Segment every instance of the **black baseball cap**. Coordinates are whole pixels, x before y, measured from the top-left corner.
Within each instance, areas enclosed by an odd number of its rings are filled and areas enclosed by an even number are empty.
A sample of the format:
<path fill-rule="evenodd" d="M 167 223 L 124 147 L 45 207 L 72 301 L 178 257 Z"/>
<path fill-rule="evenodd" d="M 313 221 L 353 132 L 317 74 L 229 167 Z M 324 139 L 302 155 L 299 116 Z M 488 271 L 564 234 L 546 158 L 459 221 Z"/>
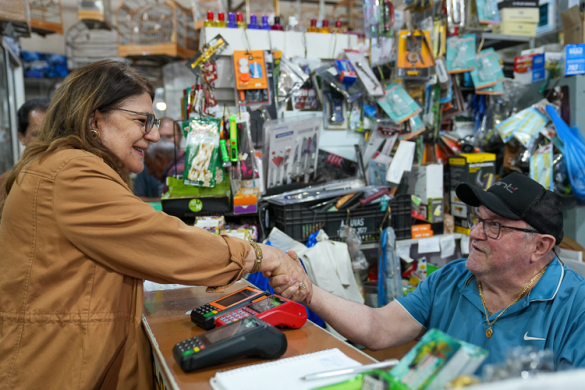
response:
<path fill-rule="evenodd" d="M 474 185 L 467 183 L 461 183 L 456 188 L 456 194 L 458 198 L 468 205 L 475 207 L 483 205 L 496 214 L 508 219 L 525 221 L 540 233 L 552 235 L 556 240 L 557 246 L 562 240 L 564 235 L 563 230 L 563 219 L 560 200 L 554 193 L 546 189 L 539 183 L 520 173 L 514 172 L 493 185 L 486 191 Z"/>

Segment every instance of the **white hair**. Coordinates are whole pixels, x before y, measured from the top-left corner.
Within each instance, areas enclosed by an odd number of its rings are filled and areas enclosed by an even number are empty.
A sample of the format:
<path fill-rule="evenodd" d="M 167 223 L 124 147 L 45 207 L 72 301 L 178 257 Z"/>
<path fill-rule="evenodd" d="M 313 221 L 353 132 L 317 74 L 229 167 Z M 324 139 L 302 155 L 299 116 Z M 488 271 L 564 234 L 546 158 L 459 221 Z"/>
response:
<path fill-rule="evenodd" d="M 154 160 L 157 154 L 161 154 L 162 155 L 170 158 L 174 157 L 175 153 L 176 146 L 172 141 L 165 139 L 161 139 L 156 143 L 151 143 L 147 149 L 146 153 L 151 160 Z"/>

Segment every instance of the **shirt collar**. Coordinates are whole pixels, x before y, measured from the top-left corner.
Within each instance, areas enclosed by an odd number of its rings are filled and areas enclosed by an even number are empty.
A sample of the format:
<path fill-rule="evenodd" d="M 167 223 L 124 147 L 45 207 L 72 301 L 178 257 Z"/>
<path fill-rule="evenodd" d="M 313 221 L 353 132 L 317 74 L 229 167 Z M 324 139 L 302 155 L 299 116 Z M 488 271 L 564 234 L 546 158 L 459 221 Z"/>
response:
<path fill-rule="evenodd" d="M 550 262 L 547 269 L 538 282 L 527 296 L 520 300 L 520 305 L 515 305 L 508 310 L 506 314 L 510 314 L 527 306 L 532 302 L 539 301 L 545 301 L 554 299 L 558 291 L 564 276 L 564 268 L 562 263 L 556 258 Z M 476 283 L 475 275 L 468 270 L 459 281 L 458 286 L 462 294 L 481 311 L 484 310 Z"/>
<path fill-rule="evenodd" d="M 548 267 L 538 282 L 534 287 L 529 294 L 529 302 L 540 301 L 545 301 L 554 299 L 561 285 L 564 275 L 564 269 L 563 264 L 556 258 L 549 263 Z"/>

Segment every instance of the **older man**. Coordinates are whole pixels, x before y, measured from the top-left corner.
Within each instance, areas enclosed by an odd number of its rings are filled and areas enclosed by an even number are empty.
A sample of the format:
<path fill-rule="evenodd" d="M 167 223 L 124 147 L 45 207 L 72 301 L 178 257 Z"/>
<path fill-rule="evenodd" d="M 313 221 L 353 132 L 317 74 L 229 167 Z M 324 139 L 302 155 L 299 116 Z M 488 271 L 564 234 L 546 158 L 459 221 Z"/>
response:
<path fill-rule="evenodd" d="M 453 261 L 424 280 L 415 291 L 379 309 L 374 309 L 342 299 L 316 287 L 309 307 L 345 337 L 373 349 L 381 349 L 401 344 L 414 339 L 430 328 L 436 328 L 458 339 L 486 348 L 490 353 L 484 364 L 504 362 L 508 348 L 519 346 L 533 346 L 554 351 L 555 367 L 572 366 L 585 367 L 585 281 L 559 261 L 552 249 L 563 239 L 563 219 L 556 196 L 528 177 L 514 172 L 486 191 L 469 184 L 460 184 L 456 190 L 457 196 L 466 203 L 478 208 L 467 218 L 471 229 L 469 258 Z M 277 292 L 287 296 L 295 291 L 287 278 L 275 276 L 271 281 Z"/>
<path fill-rule="evenodd" d="M 150 171 L 150 169 L 146 169 L 137 175 L 134 183 L 134 187 L 133 191 L 135 195 L 148 202 L 155 202 L 159 201 L 163 190 L 162 174 L 157 179 Z M 160 139 L 159 142 L 165 141 L 172 143 L 179 149 L 182 137 L 180 128 L 176 126 L 172 119 L 168 118 L 162 118 L 159 128 Z M 170 159 L 160 171 L 162 172 L 170 162 Z M 148 168 L 149 162 L 145 159 L 145 163 Z M 154 156 L 152 156 L 151 162 L 154 162 Z M 174 150 L 172 156 L 176 156 Z M 178 158 L 178 150 L 176 154 Z"/>

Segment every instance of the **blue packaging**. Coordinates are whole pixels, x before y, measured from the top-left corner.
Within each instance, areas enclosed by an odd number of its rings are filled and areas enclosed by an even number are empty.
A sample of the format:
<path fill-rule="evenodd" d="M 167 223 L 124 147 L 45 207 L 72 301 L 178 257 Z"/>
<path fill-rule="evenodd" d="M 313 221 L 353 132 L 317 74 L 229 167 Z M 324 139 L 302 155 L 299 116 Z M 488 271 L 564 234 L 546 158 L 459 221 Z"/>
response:
<path fill-rule="evenodd" d="M 570 75 L 585 74 L 585 44 L 567 44 L 565 50 L 565 75 L 568 76 Z"/>
<path fill-rule="evenodd" d="M 544 53 L 533 56 L 532 61 L 532 83 L 545 81 L 546 76 L 545 67 L 545 54 Z"/>

